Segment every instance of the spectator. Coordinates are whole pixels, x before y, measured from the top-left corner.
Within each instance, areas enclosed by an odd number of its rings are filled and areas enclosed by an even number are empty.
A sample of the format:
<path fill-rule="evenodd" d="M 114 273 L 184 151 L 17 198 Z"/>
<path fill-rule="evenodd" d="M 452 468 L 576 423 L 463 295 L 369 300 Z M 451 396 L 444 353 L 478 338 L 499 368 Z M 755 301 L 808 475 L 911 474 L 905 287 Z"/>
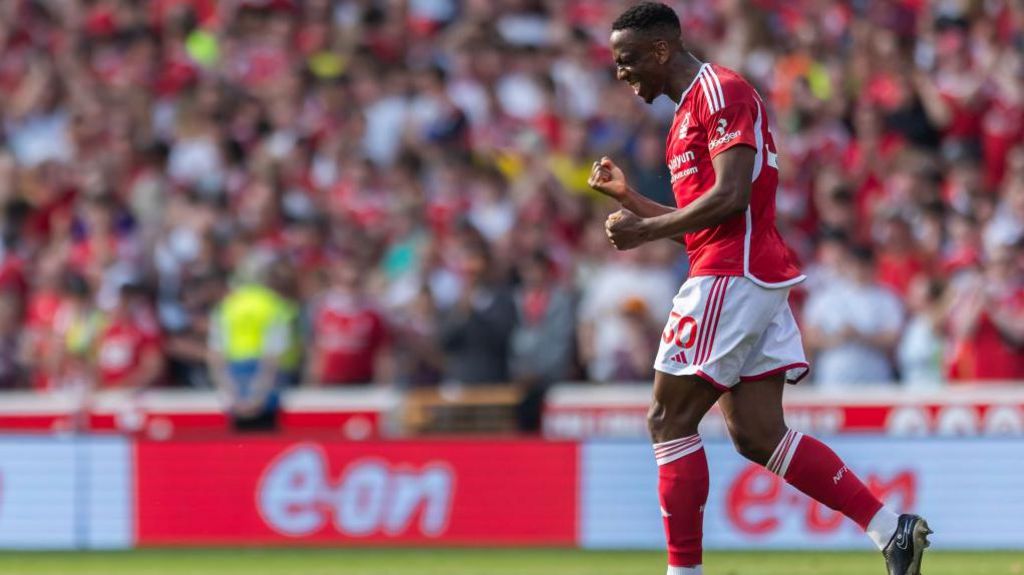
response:
<path fill-rule="evenodd" d="M 4 289 L 0 294 L 0 390 L 11 390 L 21 387 L 22 383 L 20 358 L 18 352 L 18 341 L 20 317 L 20 299 L 17 293 Z"/>
<path fill-rule="evenodd" d="M 676 201 L 672 194 L 670 174 L 665 162 L 664 145 L 664 135 L 657 130 L 651 128 L 641 131 L 634 144 L 635 148 L 635 158 L 629 170 L 631 184 L 636 190 L 655 201 L 664 205 L 674 206 Z"/>
<path fill-rule="evenodd" d="M 659 320 L 653 317 L 643 299 L 633 297 L 624 301 L 618 315 L 624 329 L 622 335 L 609 350 L 612 379 L 620 381 L 647 381 L 653 376 L 652 358 L 657 352 L 656 339 L 651 335 L 657 333 Z"/>
<path fill-rule="evenodd" d="M 909 318 L 897 348 L 897 356 L 901 379 L 907 386 L 924 387 L 936 387 L 944 381 L 943 362 L 944 347 L 943 332 L 945 310 L 943 297 L 944 285 L 937 280 L 923 276 L 919 276 L 910 283 L 907 304 Z"/>
<path fill-rule="evenodd" d="M 894 374 L 890 353 L 898 340 L 903 319 L 903 308 L 897 297 L 876 281 L 874 256 L 870 249 L 862 246 L 849 246 L 843 259 L 842 277 L 810 296 L 804 314 L 806 344 L 815 357 L 814 381 L 824 387 L 893 382 Z"/>
<path fill-rule="evenodd" d="M 842 268 L 850 240 L 848 236 L 844 233 L 826 229 L 818 239 L 817 247 L 814 261 L 805 268 L 806 279 L 804 288 L 812 292 L 819 292 L 841 281 L 842 275 Z"/>
<path fill-rule="evenodd" d="M 298 385 L 301 374 L 304 348 L 301 340 L 300 311 L 297 301 L 299 285 L 294 266 L 286 259 L 275 256 L 271 260 L 267 274 L 266 285 L 277 297 L 281 312 L 288 330 L 287 343 L 279 362 L 280 377 L 288 387 Z"/>
<path fill-rule="evenodd" d="M 55 383 L 52 379 L 51 360 L 58 352 L 57 319 L 64 302 L 65 292 L 62 282 L 62 262 L 60 254 L 48 252 L 41 256 L 32 281 L 32 289 L 28 297 L 19 347 L 19 359 L 25 370 L 24 376 L 29 379 L 27 384 L 39 391 L 49 390 Z"/>
<path fill-rule="evenodd" d="M 443 312 L 440 321 L 440 342 L 445 355 L 444 380 L 468 384 L 491 383 L 507 383 L 509 379 L 508 367 L 511 335 L 515 322 L 515 305 L 508 288 L 498 277 L 492 257 L 485 245 L 471 239 L 458 252 L 458 269 L 462 284 L 460 295 L 454 305 Z"/>
<path fill-rule="evenodd" d="M 893 214 L 885 218 L 879 234 L 878 245 L 885 247 L 879 252 L 877 259 L 877 279 L 880 284 L 890 289 L 902 298 L 906 298 L 911 284 L 917 277 L 926 272 L 927 262 L 917 248 L 910 225 L 903 217 Z"/>
<path fill-rule="evenodd" d="M 104 321 L 103 314 L 96 304 L 92 289 L 83 276 L 72 273 L 65 278 L 62 301 L 54 319 L 54 344 L 51 348 L 56 351 L 48 358 L 44 367 L 47 380 L 53 389 L 61 389 L 82 393 L 94 386 L 93 382 L 96 342 Z"/>
<path fill-rule="evenodd" d="M 207 345 L 209 340 L 211 315 L 216 305 L 223 297 L 227 288 L 225 279 L 219 271 L 211 271 L 190 276 L 187 287 L 180 295 L 180 302 L 175 302 L 174 318 L 164 318 L 164 327 L 167 331 L 164 339 L 168 365 L 169 376 L 172 382 L 196 389 L 212 389 L 214 385 L 210 377 L 207 362 Z"/>
<path fill-rule="evenodd" d="M 146 288 L 139 283 L 129 281 L 122 286 L 116 305 L 106 317 L 97 337 L 95 386 L 100 389 L 118 388 L 133 391 L 139 391 L 155 385 L 164 376 L 165 361 L 162 339 Z"/>
<path fill-rule="evenodd" d="M 1021 248 L 1002 247 L 995 250 L 982 273 L 964 274 L 956 284 L 950 310 L 950 331 L 953 339 L 949 363 L 949 378 L 954 381 L 994 380 L 1001 381 L 1024 379 L 1024 268 Z"/>
<path fill-rule="evenodd" d="M 482 292 L 507 293 L 499 277 L 541 248 L 581 297 L 575 360 L 601 381 L 642 369 L 637 347 L 625 364 L 614 358 L 630 334 L 664 320 L 662 295 L 678 288 L 680 258 L 661 255 L 643 266 L 660 272 L 648 287 L 609 277 L 630 268 L 610 250 L 594 215 L 602 210 L 584 184 L 592 161 L 605 154 L 626 166 L 634 187 L 671 205 L 662 145 L 673 109 L 666 101 L 648 110 L 614 76 L 605 41 L 617 2 L 437 2 L 190 2 L 0 2 L 0 287 L 23 295 L 19 375 L 40 390 L 56 388 L 97 368 L 90 325 L 114 305 L 126 277 L 158 286 L 158 316 L 172 385 L 207 387 L 207 325 L 230 277 L 253 248 L 269 251 L 297 271 L 278 286 L 289 299 L 312 304 L 317 270 L 331 268 L 342 253 L 359 252 L 372 300 L 398 327 L 394 379 L 414 385 L 435 383 L 441 370 L 463 379 L 473 351 L 445 339 L 465 283 L 458 272 L 459 221 L 467 220 L 480 231 L 493 273 Z M 878 252 L 878 279 L 917 309 L 904 342 L 919 341 L 927 322 L 913 292 L 920 276 L 940 280 L 962 297 L 960 278 L 992 273 L 988 256 L 1019 241 L 1024 220 L 1024 120 L 1020 7 L 1012 2 L 786 2 L 675 2 L 701 58 L 737 68 L 770 100 L 780 151 L 779 227 L 798 251 L 810 280 L 800 287 L 812 299 L 848 282 L 834 260 L 841 237 L 870 244 Z M 987 337 L 986 319 L 942 352 L 961 377 L 970 377 L 968 342 Z M 282 367 L 295 378 L 303 339 L 293 338 Z M 81 295 L 59 288 L 64 269 L 84 277 Z M 507 340 L 481 352 L 507 359 Z M 636 305 L 622 311 L 632 296 L 644 300 L 648 320 Z"/>
<path fill-rule="evenodd" d="M 668 318 L 669 307 L 679 285 L 678 278 L 668 268 L 663 254 L 664 246 L 653 245 L 617 254 L 616 259 L 602 266 L 584 283 L 577 336 L 581 358 L 588 371 L 587 376 L 594 381 L 611 381 L 625 374 L 645 376 L 649 365 L 641 368 L 634 358 L 643 351 L 635 346 L 639 341 L 656 342 L 661 328 L 650 318 Z M 653 350 L 646 361 L 653 365 Z M 634 281 L 638 277 L 645 278 L 643 282 Z M 638 332 L 646 331 L 642 338 Z"/>
<path fill-rule="evenodd" d="M 440 348 L 438 332 L 439 326 L 437 305 L 429 289 L 421 288 L 412 300 L 395 311 L 395 323 L 403 327 L 395 334 L 398 345 L 394 345 L 395 382 L 408 387 L 434 386 L 441 381 L 444 369 L 444 355 Z"/>
<path fill-rule="evenodd" d="M 985 248 L 990 251 L 998 250 L 1003 246 L 1013 245 L 1024 239 L 1024 178 L 1014 178 L 1007 181 L 1002 202 L 997 207 L 994 215 L 986 227 L 984 236 Z"/>
<path fill-rule="evenodd" d="M 543 252 L 535 252 L 520 263 L 518 270 L 521 283 L 515 294 L 517 317 L 516 324 L 511 336 L 510 375 L 515 382 L 525 387 L 524 399 L 519 408 L 519 429 L 525 431 L 539 431 L 544 395 L 549 384 L 569 378 L 574 361 L 574 302 L 572 294 L 555 281 L 553 264 Z"/>
<path fill-rule="evenodd" d="M 523 260 L 518 269 L 522 284 L 515 293 L 517 320 L 511 337 L 510 372 L 515 381 L 536 385 L 544 385 L 568 378 L 573 362 L 573 348 L 574 304 L 572 294 L 557 283 L 554 277 L 553 263 L 543 253 L 537 252 Z"/>
<path fill-rule="evenodd" d="M 307 361 L 306 378 L 314 385 L 364 384 L 387 381 L 387 352 L 389 336 L 384 318 L 365 292 L 363 266 L 350 257 L 333 264 L 328 272 L 330 284 L 311 307 L 310 319 L 312 327 L 310 353 Z"/>
<path fill-rule="evenodd" d="M 210 333 L 210 370 L 214 383 L 224 398 L 233 427 L 238 431 L 262 431 L 276 429 L 280 402 L 280 393 L 289 382 L 286 366 L 286 359 L 293 344 L 295 318 L 293 304 L 270 286 L 271 278 L 270 265 L 261 254 L 257 253 L 250 257 L 237 285 L 231 289 L 213 312 Z"/>

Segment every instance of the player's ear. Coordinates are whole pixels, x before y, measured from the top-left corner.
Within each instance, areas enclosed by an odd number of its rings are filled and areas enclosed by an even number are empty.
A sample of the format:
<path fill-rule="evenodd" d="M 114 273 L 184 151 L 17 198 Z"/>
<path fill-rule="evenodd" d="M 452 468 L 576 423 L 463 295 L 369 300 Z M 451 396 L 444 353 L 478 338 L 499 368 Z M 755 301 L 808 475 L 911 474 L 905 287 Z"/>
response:
<path fill-rule="evenodd" d="M 668 41 L 662 39 L 654 40 L 653 47 L 653 52 L 659 64 L 665 64 L 669 59 L 671 52 Z"/>

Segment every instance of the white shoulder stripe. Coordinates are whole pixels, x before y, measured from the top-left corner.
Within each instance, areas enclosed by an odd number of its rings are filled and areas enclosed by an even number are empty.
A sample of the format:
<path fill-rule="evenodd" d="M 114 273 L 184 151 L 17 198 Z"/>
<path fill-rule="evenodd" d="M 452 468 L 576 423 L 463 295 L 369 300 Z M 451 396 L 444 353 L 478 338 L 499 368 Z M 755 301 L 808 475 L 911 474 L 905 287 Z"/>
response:
<path fill-rule="evenodd" d="M 701 92 L 703 93 L 708 105 L 709 110 L 711 107 L 711 102 L 708 98 L 708 91 L 706 83 L 703 77 L 703 73 L 702 71 L 697 74 L 696 80 L 701 84 Z"/>
<path fill-rule="evenodd" d="M 712 66 L 709 65 L 707 68 L 713 86 L 717 91 L 719 99 L 719 104 L 720 108 L 724 108 L 726 104 L 724 97 L 723 89 L 720 81 L 717 75 Z"/>
<path fill-rule="evenodd" d="M 700 86 L 705 94 L 705 97 L 708 101 L 708 107 L 713 115 L 718 111 L 718 94 L 712 89 L 708 80 L 708 75 L 702 72 L 697 77 L 700 82 Z"/>

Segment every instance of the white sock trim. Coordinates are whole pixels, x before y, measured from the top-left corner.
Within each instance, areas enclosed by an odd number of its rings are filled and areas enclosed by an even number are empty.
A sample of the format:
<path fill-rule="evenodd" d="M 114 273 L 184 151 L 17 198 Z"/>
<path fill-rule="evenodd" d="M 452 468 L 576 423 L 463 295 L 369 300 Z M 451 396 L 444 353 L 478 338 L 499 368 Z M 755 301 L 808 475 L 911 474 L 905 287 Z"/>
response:
<path fill-rule="evenodd" d="M 883 506 L 875 515 L 871 520 L 866 530 L 867 534 L 879 549 L 883 551 L 895 533 L 898 526 L 899 515 L 888 508 Z"/>
<path fill-rule="evenodd" d="M 803 436 L 802 433 L 793 431 L 788 429 L 786 433 L 766 465 L 767 470 L 785 479 L 785 475 L 796 451 L 798 445 Z"/>
<path fill-rule="evenodd" d="M 693 567 L 680 567 L 668 565 L 667 575 L 702 575 L 702 566 L 698 565 Z"/>
<path fill-rule="evenodd" d="M 660 466 L 670 463 L 690 454 L 702 449 L 702 441 L 698 433 L 687 437 L 680 438 L 666 442 L 654 444 L 653 447 L 657 463 Z"/>

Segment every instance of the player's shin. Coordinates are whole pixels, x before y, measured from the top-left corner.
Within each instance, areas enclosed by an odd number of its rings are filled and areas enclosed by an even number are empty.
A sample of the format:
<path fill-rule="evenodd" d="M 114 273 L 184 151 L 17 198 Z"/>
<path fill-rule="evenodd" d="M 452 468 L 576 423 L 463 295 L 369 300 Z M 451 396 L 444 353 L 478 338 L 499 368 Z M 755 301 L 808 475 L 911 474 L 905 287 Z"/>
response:
<path fill-rule="evenodd" d="M 707 500 L 709 488 L 709 474 L 706 456 L 699 434 L 653 445 L 658 466 L 658 483 L 659 497 L 666 535 L 668 554 L 668 575 L 699 575 L 702 561 L 702 528 L 704 507 Z"/>
<path fill-rule="evenodd" d="M 895 531 L 898 515 L 887 508 L 881 502 L 829 447 L 814 438 L 789 429 L 766 465 L 768 470 L 778 475 L 802 492 L 832 509 L 841 512 L 864 529 L 881 550 Z"/>

